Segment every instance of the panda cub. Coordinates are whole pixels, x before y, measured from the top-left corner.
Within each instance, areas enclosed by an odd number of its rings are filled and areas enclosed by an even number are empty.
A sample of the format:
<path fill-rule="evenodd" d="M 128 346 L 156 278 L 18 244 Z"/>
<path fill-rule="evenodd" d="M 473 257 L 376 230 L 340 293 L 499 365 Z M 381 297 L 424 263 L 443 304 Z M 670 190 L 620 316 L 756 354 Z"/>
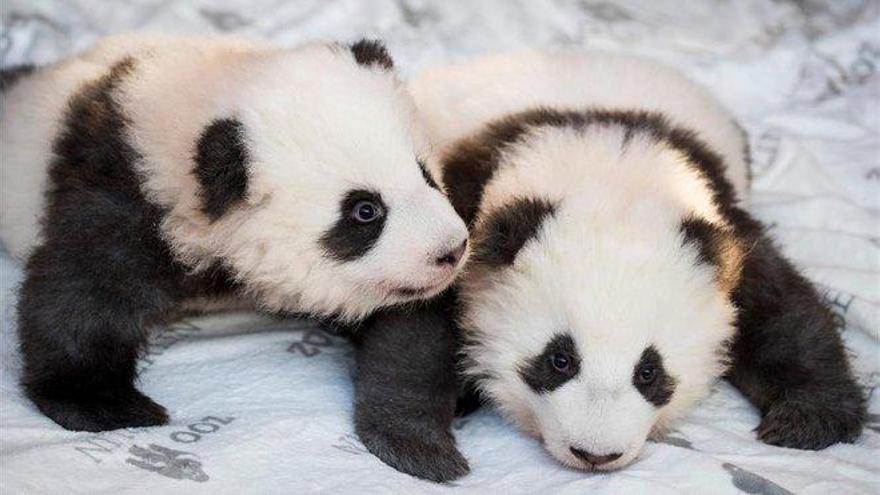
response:
<path fill-rule="evenodd" d="M 603 54 L 527 53 L 489 57 L 463 65 L 429 70 L 409 85 L 438 151 L 438 159 L 430 165 L 470 229 L 473 254 L 458 284 L 457 322 L 465 333 L 465 370 L 485 395 L 523 430 L 541 439 L 547 450 L 563 464 L 583 469 L 613 470 L 634 460 L 648 437 L 659 432 L 709 391 L 716 377 L 724 376 L 761 410 L 758 438 L 770 444 L 803 449 L 819 449 L 858 438 L 865 414 L 865 401 L 851 371 L 831 313 L 814 287 L 780 253 L 761 224 L 743 209 L 748 182 L 746 141 L 740 128 L 708 93 L 668 68 L 634 58 Z"/>
<path fill-rule="evenodd" d="M 256 41 L 132 35 L 105 39 L 80 57 L 38 69 L 21 68 L 3 73 L 0 130 L 0 237 L 14 256 L 27 262 L 18 305 L 18 330 L 23 358 L 23 390 L 42 412 L 66 429 L 94 431 L 163 424 L 168 418 L 165 409 L 135 389 L 136 360 L 146 341 L 146 328 L 184 309 L 217 307 L 246 301 L 268 311 L 304 313 L 354 323 L 381 307 L 432 296 L 449 286 L 466 256 L 467 229 L 420 162 L 411 101 L 393 72 L 391 59 L 379 42 L 363 41 L 351 45 L 317 44 L 287 49 Z"/>

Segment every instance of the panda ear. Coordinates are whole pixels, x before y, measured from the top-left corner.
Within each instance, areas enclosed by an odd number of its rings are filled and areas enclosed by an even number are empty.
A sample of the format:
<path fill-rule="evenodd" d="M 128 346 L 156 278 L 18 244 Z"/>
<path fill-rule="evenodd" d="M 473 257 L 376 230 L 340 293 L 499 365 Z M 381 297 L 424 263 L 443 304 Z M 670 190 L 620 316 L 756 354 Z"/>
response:
<path fill-rule="evenodd" d="M 248 169 L 249 155 L 245 141 L 243 124 L 234 117 L 215 120 L 205 127 L 196 144 L 195 165 L 194 174 L 201 188 L 199 193 L 202 211 L 213 221 L 217 220 L 233 206 L 245 199 L 248 186 Z"/>
<path fill-rule="evenodd" d="M 377 66 L 389 71 L 393 70 L 394 63 L 382 41 L 378 40 L 362 39 L 348 46 L 357 63 L 366 67 L 372 67 Z"/>
<path fill-rule="evenodd" d="M 494 267 L 512 265 L 517 255 L 526 243 L 537 236 L 540 228 L 546 218 L 555 214 L 556 205 L 544 199 L 518 198 L 512 202 L 491 212 L 477 228 L 474 262 Z"/>
<path fill-rule="evenodd" d="M 682 221 L 680 228 L 683 246 L 692 245 L 697 251 L 697 259 L 699 264 L 711 265 L 715 268 L 717 281 L 723 290 L 729 294 L 737 286 L 739 282 L 743 258 L 742 244 L 732 229 L 724 228 L 699 217 L 691 216 Z"/>

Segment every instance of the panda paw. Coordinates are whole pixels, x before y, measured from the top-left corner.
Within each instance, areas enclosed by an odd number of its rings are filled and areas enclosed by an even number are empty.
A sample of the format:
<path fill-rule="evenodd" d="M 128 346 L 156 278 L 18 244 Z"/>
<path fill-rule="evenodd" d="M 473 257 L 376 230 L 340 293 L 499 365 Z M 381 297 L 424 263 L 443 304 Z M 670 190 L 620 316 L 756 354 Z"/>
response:
<path fill-rule="evenodd" d="M 849 398 L 836 397 L 832 400 L 823 401 L 821 396 L 789 398 L 782 399 L 772 403 L 763 416 L 757 431 L 758 438 L 768 444 L 783 447 L 807 450 L 820 450 L 836 443 L 852 443 L 860 436 L 865 416 L 865 409 L 861 395 Z"/>
<path fill-rule="evenodd" d="M 30 396 L 40 411 L 65 429 L 76 431 L 100 432 L 126 428 L 156 426 L 166 424 L 169 419 L 166 409 L 132 387 L 130 389 L 118 391 L 112 394 L 102 394 L 101 398 L 87 397 L 72 399 L 59 399 L 36 395 Z"/>
<path fill-rule="evenodd" d="M 454 439 L 451 434 L 445 434 L 438 438 L 434 435 L 411 434 L 385 431 L 379 428 L 358 425 L 357 433 L 366 449 L 385 463 L 401 472 L 420 478 L 436 482 L 449 482 L 468 474 L 469 470 L 468 462 L 456 448 Z"/>

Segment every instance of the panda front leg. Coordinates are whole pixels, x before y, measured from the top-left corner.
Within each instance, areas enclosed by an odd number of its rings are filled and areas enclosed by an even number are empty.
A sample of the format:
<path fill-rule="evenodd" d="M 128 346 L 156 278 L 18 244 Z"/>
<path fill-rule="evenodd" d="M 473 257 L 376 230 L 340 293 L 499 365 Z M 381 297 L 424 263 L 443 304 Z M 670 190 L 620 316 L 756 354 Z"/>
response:
<path fill-rule="evenodd" d="M 455 334 L 445 304 L 441 299 L 419 307 L 385 310 L 376 315 L 356 333 L 355 421 L 356 433 L 369 451 L 394 468 L 413 476 L 438 482 L 451 481 L 469 473 L 468 463 L 457 449 L 451 429 L 458 393 L 458 385 L 455 370 Z"/>
<path fill-rule="evenodd" d="M 149 276 L 139 264 L 137 253 L 130 253 L 119 247 L 104 247 L 86 244 L 75 245 L 48 244 L 38 247 L 27 262 L 25 280 L 20 292 L 18 330 L 23 361 L 22 385 L 26 394 L 44 414 L 66 429 L 92 432 L 165 424 L 168 420 L 167 411 L 135 388 L 136 360 L 146 341 L 145 324 L 160 316 L 169 305 L 169 299 L 164 292 L 147 281 Z"/>
<path fill-rule="evenodd" d="M 865 398 L 851 371 L 843 343 L 832 313 L 815 289 L 777 250 L 763 233 L 754 243 L 744 262 L 742 280 L 733 298 L 739 309 L 737 335 L 732 347 L 732 365 L 726 377 L 760 409 L 762 418 L 757 430 L 759 439 L 769 444 L 792 448 L 817 450 L 839 442 L 853 442 L 859 437 L 866 414 Z"/>

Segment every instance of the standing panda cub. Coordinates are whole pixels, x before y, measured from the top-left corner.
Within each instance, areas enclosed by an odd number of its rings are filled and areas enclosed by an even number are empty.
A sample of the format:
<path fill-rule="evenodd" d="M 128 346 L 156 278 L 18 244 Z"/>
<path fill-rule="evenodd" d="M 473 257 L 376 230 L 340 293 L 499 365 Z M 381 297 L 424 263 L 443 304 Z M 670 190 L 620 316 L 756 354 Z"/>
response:
<path fill-rule="evenodd" d="M 304 313 L 355 322 L 379 308 L 435 295 L 450 285 L 466 255 L 467 229 L 418 159 L 411 101 L 392 71 L 392 62 L 379 42 L 361 41 L 353 45 L 315 44 L 289 50 L 258 42 L 224 39 L 128 36 L 104 39 L 89 53 L 45 68 L 4 72 L 2 96 L 0 191 L 0 234 L 8 250 L 27 263 L 18 306 L 18 330 L 23 358 L 23 389 L 41 411 L 66 429 L 96 431 L 166 423 L 166 410 L 135 389 L 136 360 L 147 339 L 146 328 L 183 309 L 247 300 L 266 310 Z"/>
<path fill-rule="evenodd" d="M 527 53 L 486 58 L 469 64 L 429 70 L 409 86 L 440 155 L 430 165 L 470 229 L 473 254 L 458 285 L 457 321 L 465 335 L 465 370 L 485 395 L 522 429 L 541 439 L 548 451 L 563 464 L 583 469 L 613 470 L 635 460 L 648 436 L 659 432 L 709 391 L 715 379 L 723 375 L 761 410 L 758 438 L 770 444 L 803 449 L 819 449 L 858 438 L 865 414 L 864 397 L 853 377 L 831 313 L 813 286 L 779 252 L 760 223 L 742 208 L 748 184 L 746 146 L 742 132 L 709 94 L 670 69 L 641 60 L 609 55 Z"/>

